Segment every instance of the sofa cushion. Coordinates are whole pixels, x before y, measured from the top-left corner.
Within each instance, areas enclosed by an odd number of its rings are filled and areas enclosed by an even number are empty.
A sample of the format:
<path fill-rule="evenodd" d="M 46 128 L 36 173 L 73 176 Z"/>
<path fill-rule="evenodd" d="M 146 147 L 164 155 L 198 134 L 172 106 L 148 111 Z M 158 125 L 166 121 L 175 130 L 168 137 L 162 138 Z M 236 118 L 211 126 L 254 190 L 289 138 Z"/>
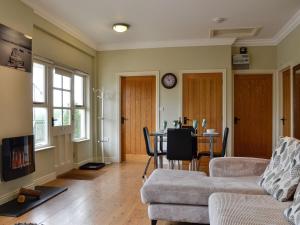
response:
<path fill-rule="evenodd" d="M 283 215 L 283 212 L 286 207 L 292 203 L 290 202 L 280 202 L 274 199 L 272 196 L 268 195 L 260 196 L 262 195 L 249 195 L 226 193 L 215 193 L 210 196 L 209 201 L 209 211 L 210 225 L 239 225 L 243 224 L 248 225 L 290 225 Z"/>
<path fill-rule="evenodd" d="M 141 190 L 142 201 L 145 203 L 162 203 L 196 205 L 208 205 L 208 198 L 212 192 L 226 192 L 252 194 L 265 194 L 264 190 L 257 184 L 259 176 L 253 177 L 207 177 L 202 173 L 194 171 L 173 170 L 161 169 L 156 169 L 150 176 L 143 186 Z"/>
<path fill-rule="evenodd" d="M 281 138 L 278 146 L 273 153 L 270 164 L 269 164 L 264 173 L 260 182 L 260 185 L 270 194 L 275 198 L 280 201 L 286 201 L 290 199 L 293 195 L 299 182 L 300 176 L 300 141 L 294 138 L 284 137 L 286 138 Z"/>
<path fill-rule="evenodd" d="M 284 216 L 288 219 L 291 224 L 298 225 L 300 225 L 300 184 L 299 184 L 295 193 L 293 202 L 284 212 Z"/>
<path fill-rule="evenodd" d="M 150 219 L 153 220 L 161 220 L 179 222 L 196 223 L 205 224 L 209 224 L 208 206 L 204 206 L 185 205 L 173 204 L 150 204 L 148 207 L 148 214 Z"/>

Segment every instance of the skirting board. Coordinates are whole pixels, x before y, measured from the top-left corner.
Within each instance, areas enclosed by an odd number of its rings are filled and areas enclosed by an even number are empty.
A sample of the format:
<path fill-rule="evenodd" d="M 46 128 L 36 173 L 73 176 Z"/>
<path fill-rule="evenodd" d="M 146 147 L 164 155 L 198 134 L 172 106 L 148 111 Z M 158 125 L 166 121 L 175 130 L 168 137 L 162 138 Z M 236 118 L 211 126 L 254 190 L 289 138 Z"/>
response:
<path fill-rule="evenodd" d="M 80 162 L 74 163 L 73 164 L 74 168 L 78 169 L 78 168 L 84 164 L 88 163 L 89 162 L 93 162 L 95 161 L 91 158 L 89 159 L 87 159 Z"/>
<path fill-rule="evenodd" d="M 22 186 L 26 188 L 31 188 L 31 189 L 38 185 L 42 185 L 48 182 L 52 181 L 56 179 L 56 175 L 55 171 L 44 176 L 38 178 L 33 181 L 32 183 L 25 186 Z M 2 204 L 7 202 L 15 198 L 17 195 L 19 191 L 19 189 L 12 191 L 4 195 L 0 196 L 0 204 Z"/>

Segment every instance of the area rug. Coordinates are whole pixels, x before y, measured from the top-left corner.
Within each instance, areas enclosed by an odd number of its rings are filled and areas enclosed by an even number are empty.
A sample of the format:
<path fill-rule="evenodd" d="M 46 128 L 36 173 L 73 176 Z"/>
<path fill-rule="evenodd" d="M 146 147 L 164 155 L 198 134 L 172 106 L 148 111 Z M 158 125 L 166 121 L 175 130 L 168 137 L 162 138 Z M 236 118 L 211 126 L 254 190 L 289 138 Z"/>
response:
<path fill-rule="evenodd" d="M 63 179 L 81 180 L 92 180 L 98 177 L 104 173 L 104 170 L 82 170 L 74 169 L 66 173 L 59 176 L 57 177 Z"/>
<path fill-rule="evenodd" d="M 42 225 L 44 224 L 31 223 L 17 223 L 14 225 Z"/>

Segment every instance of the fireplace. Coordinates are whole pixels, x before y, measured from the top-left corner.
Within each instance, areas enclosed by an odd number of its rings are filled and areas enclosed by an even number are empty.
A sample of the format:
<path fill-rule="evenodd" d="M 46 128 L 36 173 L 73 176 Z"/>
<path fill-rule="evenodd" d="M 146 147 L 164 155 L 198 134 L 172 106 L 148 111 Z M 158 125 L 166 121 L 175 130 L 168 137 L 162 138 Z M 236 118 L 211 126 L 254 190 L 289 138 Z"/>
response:
<path fill-rule="evenodd" d="M 32 134 L 27 136 L 15 137 L 10 138 L 6 138 L 2 140 L 2 177 L 4 181 L 9 181 L 29 174 L 35 171 L 34 148 L 34 138 Z"/>

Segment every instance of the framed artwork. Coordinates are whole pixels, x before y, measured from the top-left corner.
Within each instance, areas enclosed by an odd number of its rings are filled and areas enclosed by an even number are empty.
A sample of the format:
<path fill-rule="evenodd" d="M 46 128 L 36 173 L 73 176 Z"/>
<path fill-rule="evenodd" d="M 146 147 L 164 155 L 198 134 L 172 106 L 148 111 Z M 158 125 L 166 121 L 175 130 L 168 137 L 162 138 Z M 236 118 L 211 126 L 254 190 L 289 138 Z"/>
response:
<path fill-rule="evenodd" d="M 0 65 L 20 70 L 27 72 L 32 72 L 32 38 L 27 35 L 12 29 L 0 23 Z"/>

